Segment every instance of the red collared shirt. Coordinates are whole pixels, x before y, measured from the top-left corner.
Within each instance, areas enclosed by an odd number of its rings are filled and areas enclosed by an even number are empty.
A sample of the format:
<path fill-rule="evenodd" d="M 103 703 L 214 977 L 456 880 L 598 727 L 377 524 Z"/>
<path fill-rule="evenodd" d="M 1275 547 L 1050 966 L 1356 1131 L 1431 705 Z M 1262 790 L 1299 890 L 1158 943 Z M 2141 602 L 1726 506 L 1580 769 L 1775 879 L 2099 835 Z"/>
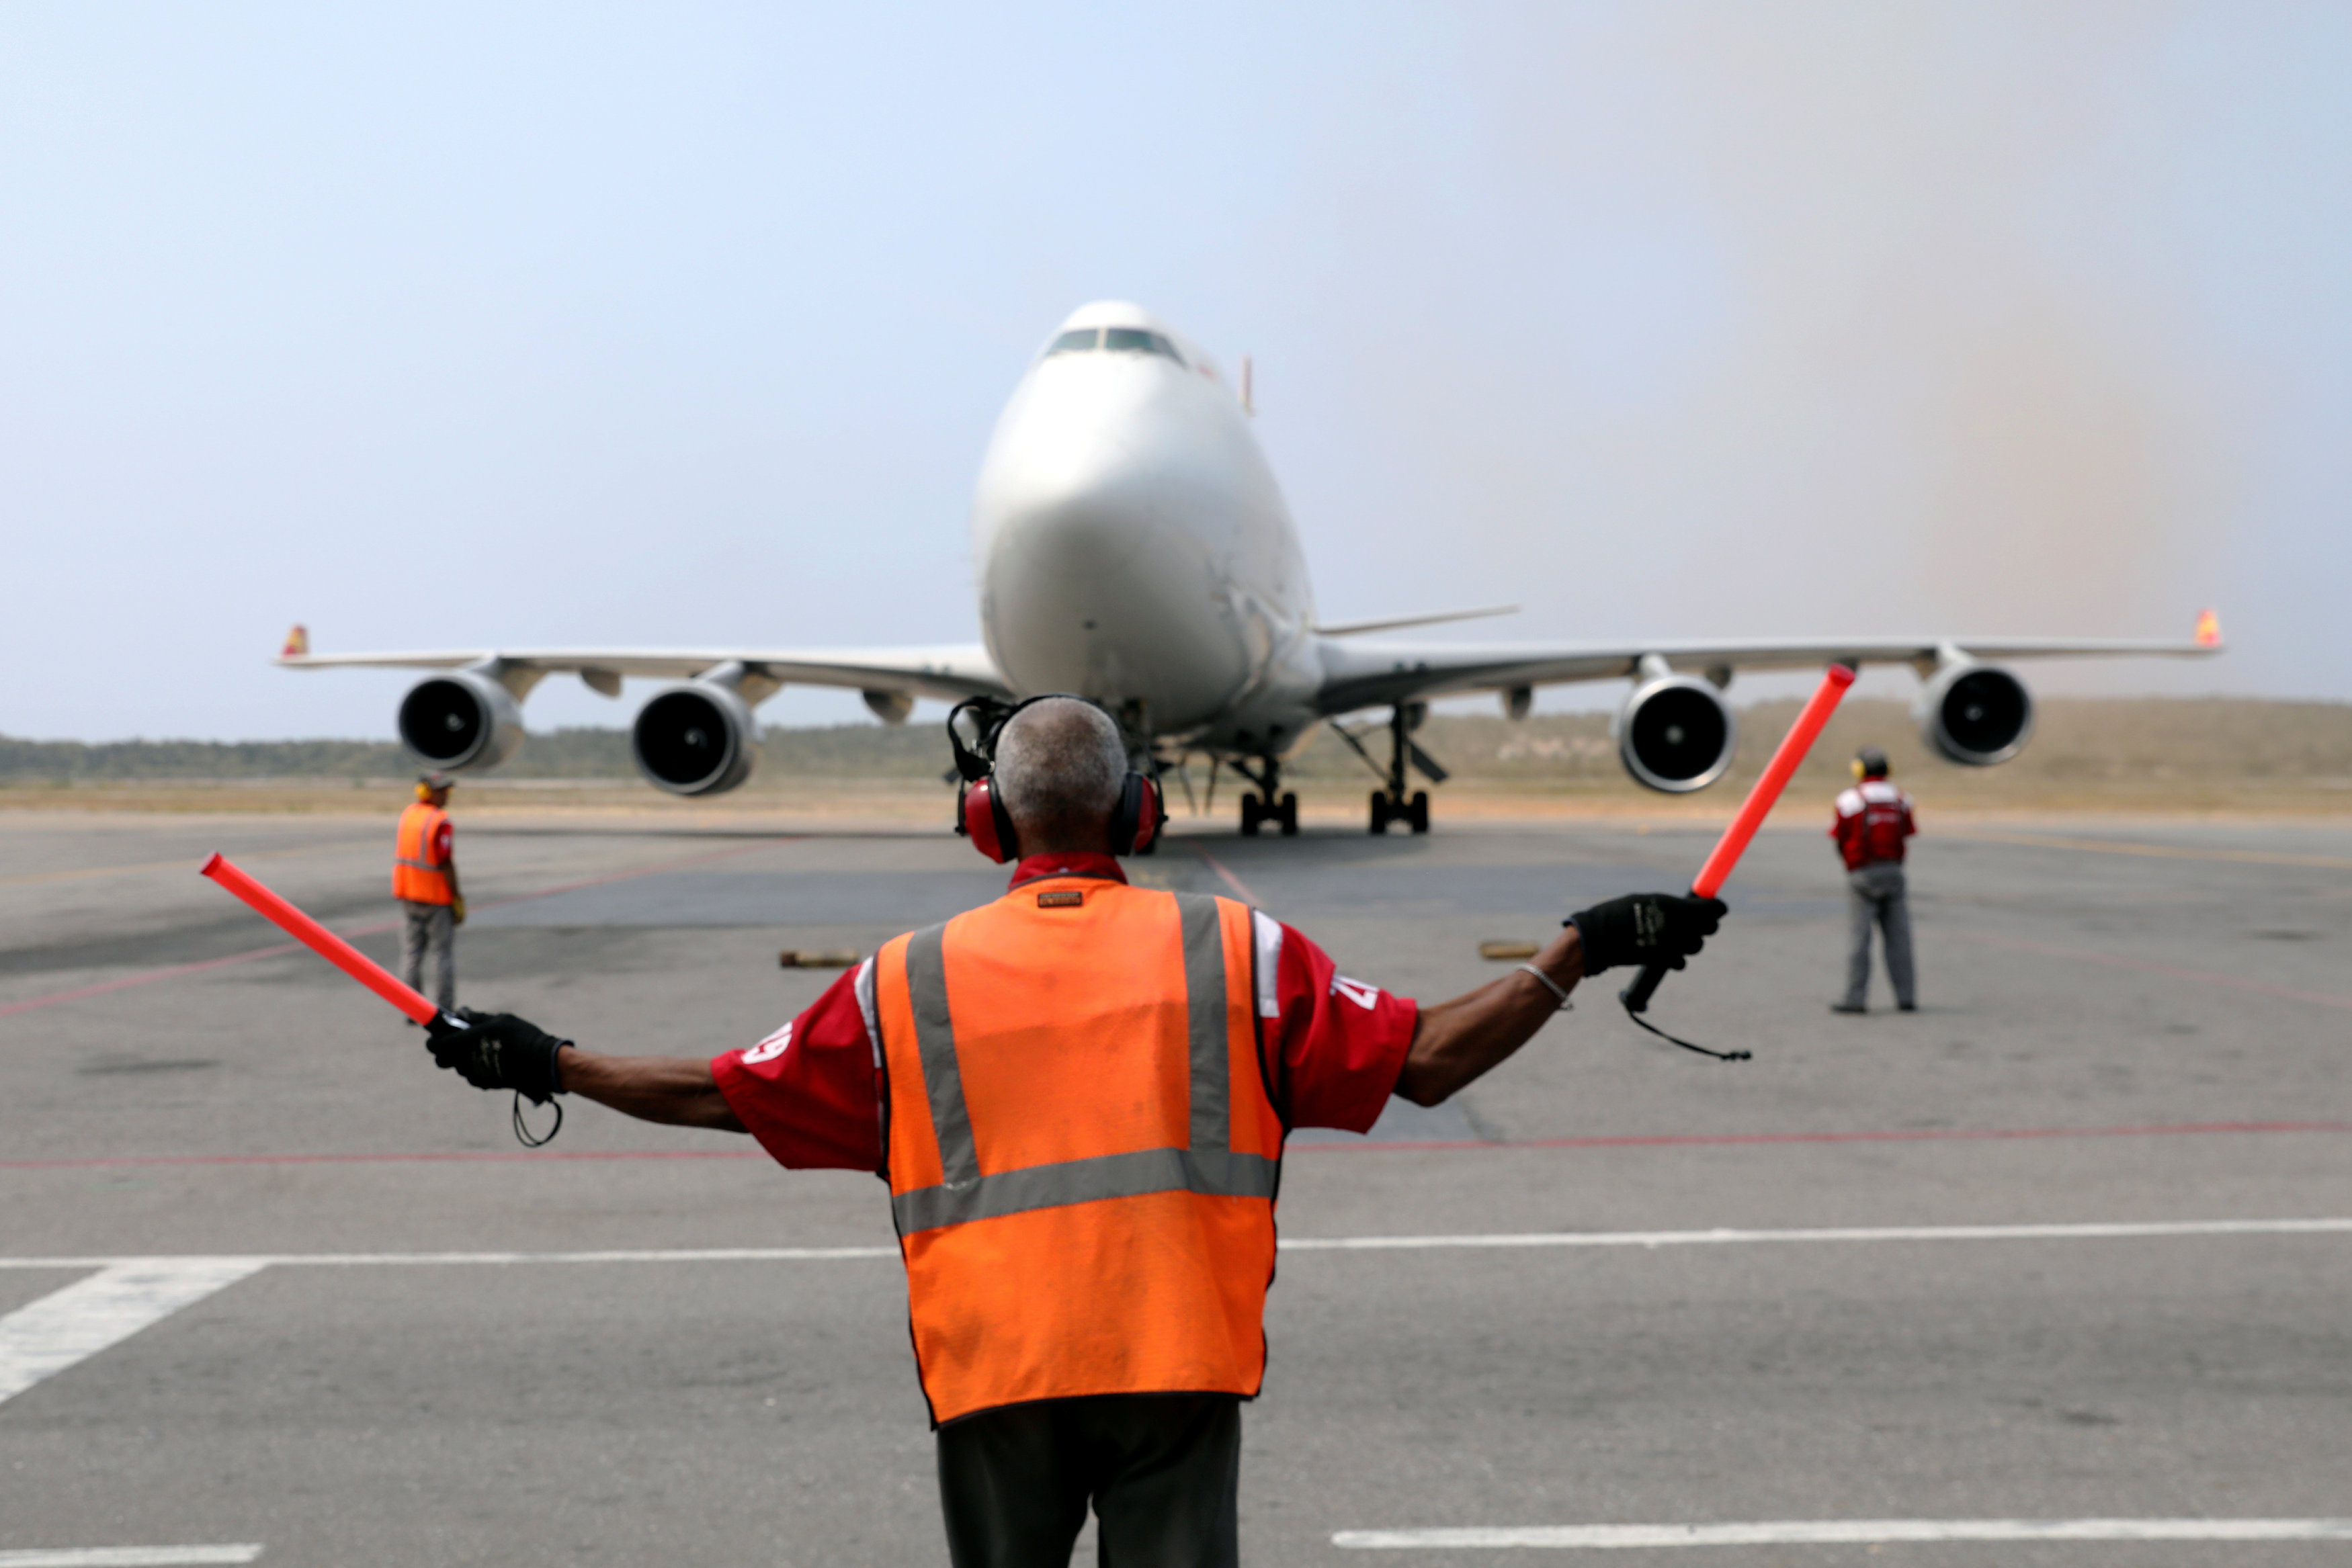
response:
<path fill-rule="evenodd" d="M 1394 1089 L 1417 1021 L 1418 1004 L 1338 974 L 1334 962 L 1306 936 L 1262 914 L 1254 915 L 1260 1045 L 1285 1126 L 1369 1131 Z M 719 1086 L 737 1117 L 776 1161 L 792 1168 L 881 1169 L 881 1061 L 874 1017 L 873 960 L 869 958 L 839 979 L 800 1016 L 755 1045 L 720 1054 L 710 1064 Z M 1127 880 L 1117 860 L 1106 853 L 1070 853 L 1027 856 L 1014 868 L 1011 887 L 1053 874 Z"/>

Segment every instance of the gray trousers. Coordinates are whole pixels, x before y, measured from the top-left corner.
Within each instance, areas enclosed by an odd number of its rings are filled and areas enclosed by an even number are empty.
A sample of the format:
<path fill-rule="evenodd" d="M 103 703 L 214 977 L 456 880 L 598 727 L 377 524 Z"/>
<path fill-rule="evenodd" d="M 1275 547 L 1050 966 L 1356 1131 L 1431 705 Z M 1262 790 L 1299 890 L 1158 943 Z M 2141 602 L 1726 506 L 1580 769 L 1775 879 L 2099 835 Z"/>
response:
<path fill-rule="evenodd" d="M 953 1568 L 1069 1568 L 1090 1501 L 1099 1523 L 1097 1557 L 1100 1568 L 1238 1568 L 1237 1492 L 1241 1440 L 1240 1400 L 1228 1394 L 1102 1396 L 1017 1405 L 972 1414 L 940 1427 L 937 1434 L 939 1475 Z"/>
<path fill-rule="evenodd" d="M 428 953 L 435 962 L 436 988 L 427 994 L 444 1011 L 456 1008 L 456 975 L 454 956 L 455 915 L 450 906 L 402 900 L 401 977 L 410 988 L 423 991 L 422 977 Z"/>
<path fill-rule="evenodd" d="M 1898 1005 L 1916 1005 L 1915 974 L 1904 869 L 1900 863 L 1881 862 L 1849 873 L 1850 904 L 1850 936 L 1847 988 L 1843 1005 L 1863 1008 L 1871 971 L 1871 946 L 1874 924 L 1883 930 L 1887 967 Z"/>

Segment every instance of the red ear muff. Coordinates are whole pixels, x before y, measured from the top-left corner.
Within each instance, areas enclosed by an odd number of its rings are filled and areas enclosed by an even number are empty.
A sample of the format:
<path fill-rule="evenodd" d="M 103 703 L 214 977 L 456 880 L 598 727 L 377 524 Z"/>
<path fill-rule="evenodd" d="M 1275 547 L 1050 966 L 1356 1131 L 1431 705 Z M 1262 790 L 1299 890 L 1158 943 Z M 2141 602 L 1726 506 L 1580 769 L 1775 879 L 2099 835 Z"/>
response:
<path fill-rule="evenodd" d="M 1109 837 L 1113 854 L 1126 855 L 1142 852 L 1152 841 L 1160 820 L 1159 795 L 1155 784 L 1141 773 L 1130 770 L 1125 777 L 1120 803 L 1113 817 Z"/>
<path fill-rule="evenodd" d="M 961 820 L 964 831 L 975 848 L 992 862 L 1004 864 L 1017 858 L 1017 836 L 1008 813 L 992 794 L 992 779 L 983 779 L 969 786 L 962 800 Z"/>

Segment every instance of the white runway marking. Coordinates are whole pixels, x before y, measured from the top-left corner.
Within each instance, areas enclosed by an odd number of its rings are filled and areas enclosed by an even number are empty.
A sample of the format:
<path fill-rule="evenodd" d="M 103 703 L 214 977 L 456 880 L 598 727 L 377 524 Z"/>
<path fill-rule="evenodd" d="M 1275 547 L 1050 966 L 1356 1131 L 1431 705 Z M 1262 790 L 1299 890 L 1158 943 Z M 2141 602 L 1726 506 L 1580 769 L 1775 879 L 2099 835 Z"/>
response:
<path fill-rule="evenodd" d="M 2352 1541 L 2352 1518 L 2272 1519 L 2188 1519 L 1790 1521 L 1735 1523 L 1433 1529 L 1340 1531 L 1331 1538 L 1339 1547 L 1364 1549 L 1527 1549 L 1595 1550 L 1773 1544 L 1876 1544 L 1904 1542 L 2129 1542 L 2162 1541 L 2247 1542 Z"/>
<path fill-rule="evenodd" d="M 1613 1247 L 1652 1248 L 1775 1243 L 2117 1239 L 2233 1235 L 2352 1234 L 2352 1217 L 2292 1219 L 2237 1219 L 2156 1222 L 1696 1230 L 1643 1232 L 1570 1232 L 1441 1236 L 1410 1236 L 1284 1239 L 1280 1244 L 1286 1250 L 1349 1250 Z"/>
<path fill-rule="evenodd" d="M 99 1272 L 0 1317 L 0 1402 L 127 1338 L 152 1323 L 260 1270 L 268 1260 L 247 1258 L 148 1258 L 103 1261 Z M 0 1568 L 25 1561 L 0 1552 Z M 170 1561 L 250 1561 L 247 1558 L 178 1559 Z"/>
<path fill-rule="evenodd" d="M 1559 1232 L 1282 1239 L 1284 1251 L 1379 1251 L 1475 1249 L 1663 1248 L 1766 1244 L 2121 1239 L 2242 1236 L 2352 1235 L 2352 1216 L 2296 1218 L 1990 1225 L 1604 1232 Z M 217 1267 L 236 1270 L 226 1283 L 264 1267 L 488 1266 L 866 1260 L 897 1259 L 899 1251 L 892 1246 L 456 1252 L 320 1253 L 184 1259 L 0 1256 L 0 1269 L 79 1269 Z M 15 1318 L 0 1319 L 0 1335 Z"/>
<path fill-rule="evenodd" d="M 264 1551 L 259 1543 L 238 1544 L 0 1551 L 0 1568 L 181 1568 L 184 1565 L 253 1563 Z"/>

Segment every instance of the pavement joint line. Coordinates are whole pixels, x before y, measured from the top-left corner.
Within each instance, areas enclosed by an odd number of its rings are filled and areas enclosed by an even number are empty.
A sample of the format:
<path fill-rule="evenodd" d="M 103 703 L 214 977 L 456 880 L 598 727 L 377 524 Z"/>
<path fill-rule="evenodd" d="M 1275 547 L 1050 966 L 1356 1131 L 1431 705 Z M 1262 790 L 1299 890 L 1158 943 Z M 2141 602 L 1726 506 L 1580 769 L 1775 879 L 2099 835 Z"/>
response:
<path fill-rule="evenodd" d="M 1780 1544 L 1880 1544 L 1906 1542 L 2352 1541 L 2352 1518 L 2132 1518 L 1780 1521 L 1696 1524 L 1649 1524 L 1342 1531 L 1332 1535 L 1334 1546 L 1357 1549 L 1474 1549 L 1535 1548 L 1601 1550 Z"/>
<path fill-rule="evenodd" d="M 195 1568 L 199 1565 L 250 1563 L 258 1559 L 265 1549 L 259 1542 L 237 1544 L 0 1550 L 0 1568 Z"/>
<path fill-rule="evenodd" d="M 300 945 L 290 941 L 209 959 L 159 968 L 0 1006 L 0 1018 L 166 980 L 198 972 L 300 951 Z M 646 875 L 653 875 L 796 840 L 804 835 L 781 835 L 776 838 L 728 848 L 636 870 L 560 884 L 472 906 L 481 912 Z M 394 918 L 346 929 L 339 934 L 348 937 L 377 935 L 395 928 L 400 922 Z"/>
<path fill-rule="evenodd" d="M 2352 1217 L 2166 1221 L 1599 1232 L 1552 1232 L 1281 1239 L 1282 1251 L 1362 1251 L 1685 1247 L 1796 1243 L 2124 1239 L 2154 1239 L 2225 1236 L 2352 1235 Z M 158 1265 L 213 1264 L 247 1275 L 267 1267 L 494 1266 L 862 1260 L 898 1258 L 895 1245 L 785 1248 L 630 1249 L 564 1252 L 458 1251 L 228 1255 L 161 1259 L 139 1255 L 0 1257 L 0 1270 L 97 1270 Z"/>
<path fill-rule="evenodd" d="M 2281 1121 L 2207 1123 L 2096 1127 L 2001 1128 L 1919 1128 L 1773 1133 L 1613 1134 L 1520 1139 L 1374 1139 L 1294 1144 L 1285 1155 L 1646 1148 L 1878 1143 L 2000 1141 L 2294 1134 L 2352 1134 L 2352 1123 Z M 0 1171 L 160 1166 L 212 1166 L 407 1163 L 540 1163 L 765 1160 L 770 1157 L 761 1149 L 701 1147 L 689 1149 L 546 1151 L 488 1150 L 69 1156 L 54 1158 L 0 1159 Z"/>
<path fill-rule="evenodd" d="M 1943 934 L 1965 941 L 2041 956 L 2165 976 L 2338 1009 L 2352 1009 L 2352 997 L 2282 986 L 2220 972 L 1980 932 L 1951 931 Z"/>
<path fill-rule="evenodd" d="M 1989 831 L 1947 831 L 1938 836 L 1956 841 L 2043 848 L 2053 848 L 2154 858 L 2180 859 L 2345 870 L 2352 870 L 2352 858 L 2269 852 L 2163 845 L 2127 841 L 2117 841 Z"/>

